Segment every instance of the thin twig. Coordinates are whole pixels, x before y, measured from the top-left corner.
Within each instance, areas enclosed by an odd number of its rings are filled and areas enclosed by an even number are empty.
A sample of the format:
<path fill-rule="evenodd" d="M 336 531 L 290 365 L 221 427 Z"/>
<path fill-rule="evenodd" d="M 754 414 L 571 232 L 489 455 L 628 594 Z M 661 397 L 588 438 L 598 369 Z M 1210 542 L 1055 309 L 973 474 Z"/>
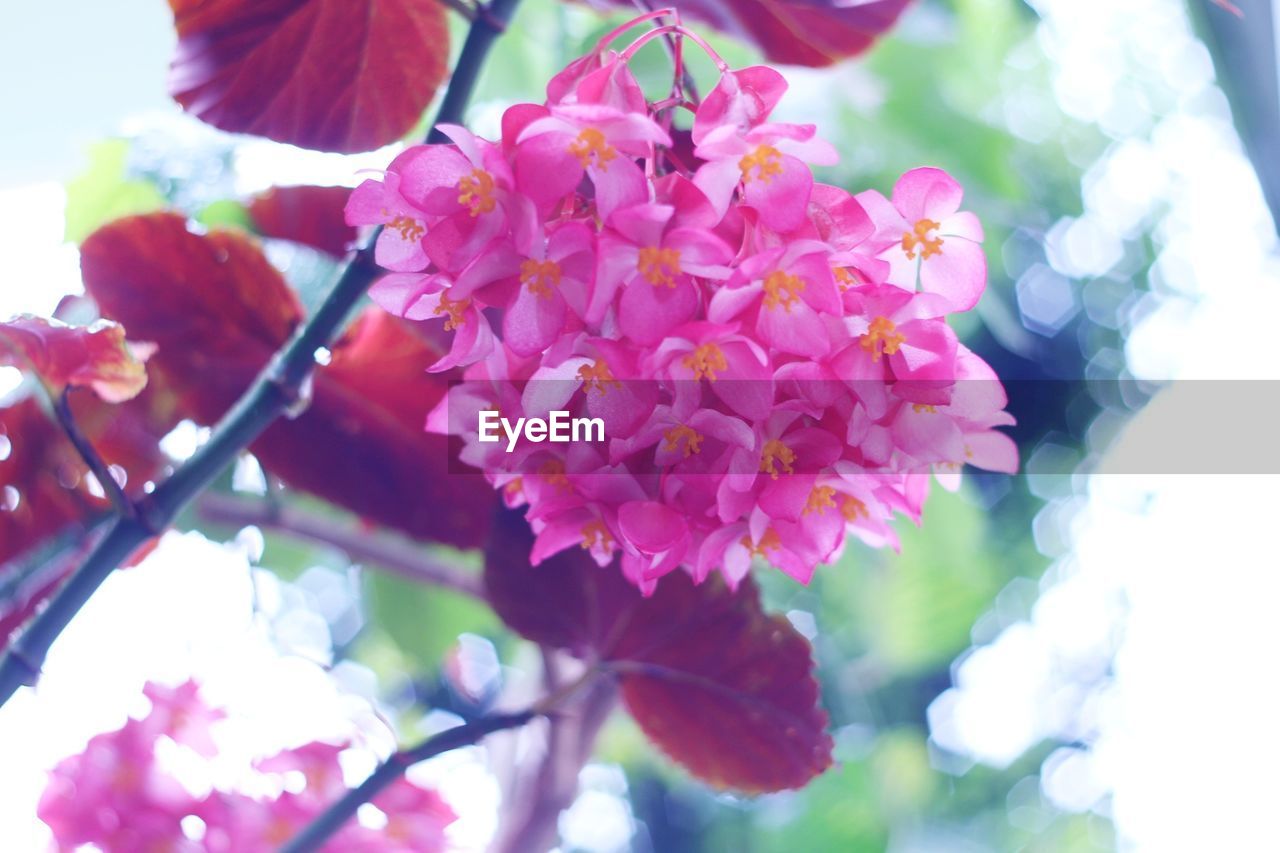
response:
<path fill-rule="evenodd" d="M 70 396 L 72 388 L 69 386 L 53 398 L 53 407 L 59 424 L 83 461 L 100 485 L 105 495 L 117 513 L 123 516 L 136 516 L 136 508 L 112 473 L 110 468 L 98 453 L 92 443 L 79 427 L 70 408 Z"/>
<path fill-rule="evenodd" d="M 35 682 L 51 645 L 111 572 L 144 542 L 163 529 L 278 417 L 306 399 L 304 390 L 315 366 L 315 352 L 330 343 L 379 271 L 372 257 L 376 231 L 361 248 L 347 256 L 325 301 L 264 370 L 216 427 L 210 439 L 146 500 L 137 504 L 135 516 L 117 515 L 104 536 L 69 580 L 11 646 L 0 664 L 0 707 L 23 685 Z M 472 24 L 447 91 L 439 109 L 427 142 L 444 141 L 437 125 L 461 121 L 487 53 L 515 11 L 519 0 L 494 0 Z"/>
<path fill-rule="evenodd" d="M 327 809 L 299 834 L 281 848 L 281 853 L 302 853 L 318 849 L 339 830 L 346 821 L 356 814 L 360 806 L 372 801 L 379 793 L 399 778 L 413 764 L 454 749 L 475 744 L 487 735 L 497 731 L 521 727 L 539 715 L 535 711 L 529 710 L 518 713 L 485 717 L 434 735 L 415 747 L 397 752 L 385 761 L 360 785 L 350 791 Z"/>
<path fill-rule="evenodd" d="M 697 85 L 682 57 L 682 46 L 677 41 L 681 36 L 668 33 L 664 36 L 664 42 L 669 56 L 674 64 L 678 82 L 673 87 L 673 96 L 678 92 L 683 95 L 683 99 L 696 103 L 700 102 Z M 633 4 L 642 12 L 653 12 L 654 8 L 650 0 L 633 0 Z M 679 23 L 679 15 L 677 10 L 672 10 L 675 22 Z"/>
<path fill-rule="evenodd" d="M 439 2 L 447 8 L 456 12 L 470 23 L 476 21 L 477 12 L 476 7 L 465 0 L 439 0 Z"/>
<path fill-rule="evenodd" d="M 479 577 L 424 553 L 423 547 L 383 533 L 372 533 L 360 525 L 341 521 L 259 499 L 246 499 L 220 493 L 208 493 L 197 502 L 197 514 L 207 522 L 236 526 L 252 525 L 304 540 L 338 548 L 355 561 L 374 565 L 410 580 L 441 586 L 477 598 L 484 597 Z"/>

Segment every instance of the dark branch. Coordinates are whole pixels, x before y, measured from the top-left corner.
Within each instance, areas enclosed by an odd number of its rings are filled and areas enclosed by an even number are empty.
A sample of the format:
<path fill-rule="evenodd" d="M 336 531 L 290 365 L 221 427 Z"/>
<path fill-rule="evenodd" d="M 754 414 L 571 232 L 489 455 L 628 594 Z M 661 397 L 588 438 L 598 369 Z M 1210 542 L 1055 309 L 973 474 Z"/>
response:
<path fill-rule="evenodd" d="M 362 784 L 353 789 L 332 805 L 299 834 L 281 848 L 281 853 L 301 853 L 318 849 L 341 828 L 346 821 L 356 814 L 360 806 L 372 801 L 379 793 L 399 778 L 413 764 L 454 749 L 474 744 L 493 732 L 522 726 L 539 715 L 533 710 L 519 713 L 486 717 L 439 733 L 413 748 L 395 753 L 378 767 Z"/>
<path fill-rule="evenodd" d="M 117 513 L 123 516 L 136 516 L 136 509 L 112 473 L 110 468 L 97 452 L 92 443 L 79 427 L 70 408 L 71 386 L 67 388 L 53 399 L 53 407 L 59 424 L 83 461 L 100 485 L 105 495 Z"/>
<path fill-rule="evenodd" d="M 0 665 L 0 706 L 22 685 L 32 683 L 53 642 L 113 570 L 157 531 L 166 528 L 187 504 L 204 490 L 234 459 L 276 419 L 305 399 L 305 385 L 315 366 L 315 352 L 332 341 L 378 271 L 373 259 L 374 233 L 361 249 L 350 254 L 337 272 L 335 282 L 321 307 L 296 333 L 216 427 L 210 440 L 146 500 L 136 505 L 136 516 L 120 514 L 74 575 L 12 645 Z M 435 124 L 460 122 L 486 56 L 514 12 L 519 0 L 493 0 L 472 24 L 450 84 L 436 117 Z M 440 143 L 445 138 L 434 128 L 427 141 Z"/>

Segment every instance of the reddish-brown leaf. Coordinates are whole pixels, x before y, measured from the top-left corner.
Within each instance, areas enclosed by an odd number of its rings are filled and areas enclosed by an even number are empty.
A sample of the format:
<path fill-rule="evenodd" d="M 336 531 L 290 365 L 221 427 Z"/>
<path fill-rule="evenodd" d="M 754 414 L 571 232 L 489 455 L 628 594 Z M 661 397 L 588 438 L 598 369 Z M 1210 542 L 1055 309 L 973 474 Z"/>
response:
<path fill-rule="evenodd" d="M 356 229 L 345 222 L 344 208 L 351 191 L 346 187 L 323 186 L 288 186 L 273 188 L 253 198 L 248 207 L 249 215 L 255 228 L 264 236 L 289 240 L 309 246 L 336 257 L 341 257 L 356 237 Z"/>
<path fill-rule="evenodd" d="M 125 330 L 118 324 L 100 321 L 88 326 L 72 326 L 55 320 L 25 315 L 0 324 L 0 364 L 31 370 L 52 393 L 59 394 L 67 387 L 89 387 L 106 402 L 119 403 L 137 396 L 147 384 L 146 370 L 139 356 L 145 357 L 150 349 L 146 347 L 131 348 L 125 339 Z"/>
<path fill-rule="evenodd" d="M 870 47 L 879 36 L 896 22 L 909 0 L 863 0 L 859 3 L 835 0 L 672 0 L 668 5 L 677 8 L 688 20 L 708 23 L 726 34 L 758 47 L 771 62 L 819 67 L 856 55 Z M 587 0 L 602 5 L 635 8 L 628 0 Z"/>
<path fill-rule="evenodd" d="M 448 472 L 449 446 L 444 437 L 423 433 L 426 413 L 445 391 L 445 380 L 426 373 L 426 367 L 440 356 L 399 321 L 372 310 L 333 348 L 330 364 L 316 371 L 310 405 L 297 419 L 277 421 L 250 447 L 265 467 L 290 485 L 312 493 L 376 522 L 419 537 L 464 546 L 479 545 L 488 526 L 493 493 L 479 477 Z M 302 318 L 297 299 L 251 239 L 233 232 L 189 233 L 182 218 L 170 213 L 118 219 L 89 237 L 81 248 L 85 287 L 107 316 L 121 321 L 138 336 L 158 344 L 150 365 L 174 398 L 178 414 L 204 424 L 214 424 L 249 385 Z"/>
<path fill-rule="evenodd" d="M 253 134 L 309 148 L 342 152 L 368 151 L 397 140 L 412 129 L 446 75 L 449 50 L 445 5 L 436 0 L 170 0 L 178 38 L 169 78 L 169 91 L 185 108 L 204 121 L 223 130 Z"/>
<path fill-rule="evenodd" d="M 150 363 L 151 371 L 178 397 L 181 414 L 201 423 L 212 423 L 229 407 L 300 321 L 303 311 L 299 300 L 252 240 L 231 231 L 214 231 L 205 236 L 189 232 L 180 214 L 159 213 L 118 219 L 90 235 L 81 247 L 81 264 L 87 293 L 96 300 L 104 316 L 122 322 L 134 337 L 156 343 L 158 348 Z"/>
<path fill-rule="evenodd" d="M 76 566 L 89 544 L 85 536 L 89 523 L 111 511 L 100 490 L 90 489 L 86 466 L 57 423 L 29 396 L 0 411 L 0 649 L 11 631 L 22 624 Z M 123 472 L 125 492 L 136 498 L 143 493 L 146 482 L 156 480 L 166 462 L 157 442 L 175 423 L 167 403 L 154 384 L 137 397 L 122 404 L 108 404 L 88 392 L 71 395 L 71 409 L 78 427 L 116 474 Z"/>
<path fill-rule="evenodd" d="M 446 382 L 425 370 L 439 356 L 401 321 L 371 306 L 333 348 L 330 364 L 316 372 L 312 404 L 300 418 L 270 428 L 253 448 L 266 468 L 290 484 L 349 508 L 369 519 L 419 537 L 466 547 L 482 544 L 496 499 L 492 488 L 477 474 L 449 472 L 449 460 L 454 452 L 447 437 L 423 432 L 427 414 L 446 390 Z"/>
<path fill-rule="evenodd" d="M 44 411 L 36 397 L 29 395 L 0 410 L 0 649 L 13 629 L 19 627 L 60 584 L 65 574 L 75 567 L 88 545 L 86 525 L 111 509 L 100 490 L 91 490 L 86 467 L 52 415 Z M 164 394 L 152 383 L 140 395 L 120 404 L 107 403 L 91 392 L 72 393 L 69 406 L 81 432 L 94 446 L 99 456 L 124 478 L 124 489 L 134 497 L 141 494 L 147 481 L 157 478 L 165 462 L 157 442 L 175 423 Z M 65 366 L 79 360 L 64 353 L 51 359 L 53 372 L 71 375 L 71 380 L 53 379 L 75 389 L 77 372 Z M 33 327 L 42 335 L 50 329 L 83 336 L 84 328 L 67 330 L 41 321 Z M 59 318 L 80 313 L 80 318 L 91 323 L 95 317 L 62 305 L 56 314 Z M 89 352 L 97 343 L 75 339 L 64 347 L 73 352 L 82 344 Z M 35 359 L 45 372 L 44 381 L 49 382 L 50 360 Z M 111 339 L 109 349 L 116 350 L 118 343 Z"/>
<path fill-rule="evenodd" d="M 697 586 L 683 571 L 664 576 L 652 598 L 645 598 L 623 580 L 616 567 L 599 568 L 582 550 L 566 551 L 534 568 L 527 563 L 532 537 L 519 514 L 503 513 L 486 558 L 485 583 L 490 602 L 506 623 L 526 638 L 604 661 L 617 673 L 626 707 L 649 738 L 692 774 L 714 786 L 754 793 L 801 787 L 831 764 L 832 743 L 814 675 L 809 644 L 784 618 L 763 613 L 756 586 L 749 579 L 733 592 L 717 577 Z"/>
<path fill-rule="evenodd" d="M 50 536 L 71 521 L 80 519 L 95 506 L 88 493 L 82 486 L 83 467 L 74 448 L 33 397 L 27 397 L 0 411 L 0 488 L 0 564 L 5 563 L 34 543 Z"/>
<path fill-rule="evenodd" d="M 44 555 L 21 568 L 10 561 L 35 550 L 62 532 L 71 532 L 74 538 L 84 534 L 78 523 L 106 505 L 90 496 L 83 477 L 85 469 L 71 444 L 34 398 L 29 396 L 0 411 L 0 650 L 6 645 L 8 637 L 55 588 L 70 565 L 64 565 L 53 555 Z"/>
<path fill-rule="evenodd" d="M 483 578 L 487 600 L 507 625 L 523 637 L 539 644 L 570 650 L 582 658 L 593 653 L 603 632 L 599 623 L 602 602 L 609 603 L 608 612 L 615 613 L 617 601 L 629 601 L 632 595 L 620 573 L 614 568 L 601 569 L 577 550 L 562 551 L 533 568 L 528 564 L 532 536 L 524 519 L 515 513 L 503 511 L 495 525 L 486 550 L 486 566 Z"/>

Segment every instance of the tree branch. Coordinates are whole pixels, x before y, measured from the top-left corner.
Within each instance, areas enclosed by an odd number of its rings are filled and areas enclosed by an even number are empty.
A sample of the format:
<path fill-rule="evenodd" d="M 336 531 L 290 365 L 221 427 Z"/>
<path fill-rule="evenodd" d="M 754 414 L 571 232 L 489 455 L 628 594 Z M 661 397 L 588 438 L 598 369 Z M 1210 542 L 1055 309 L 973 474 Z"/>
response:
<path fill-rule="evenodd" d="M 183 507 L 207 487 L 234 458 L 280 416 L 306 399 L 305 386 L 314 368 L 316 350 L 329 344 L 379 271 L 372 257 L 376 231 L 362 247 L 347 256 L 325 301 L 292 338 L 218 424 L 210 440 L 145 501 L 138 503 L 136 516 L 118 515 L 103 537 L 68 582 L 14 642 L 0 664 L 0 705 L 5 704 L 21 685 L 34 683 L 53 642 L 111 572 L 145 541 L 165 529 Z M 493 0 L 472 24 L 427 142 L 445 141 L 435 126 L 460 121 L 486 56 L 514 12 L 519 0 Z"/>
<path fill-rule="evenodd" d="M 426 759 L 463 746 L 473 745 L 490 733 L 522 726 L 539 715 L 536 711 L 529 710 L 518 713 L 485 717 L 434 735 L 415 747 L 397 752 L 384 762 L 359 786 L 349 791 L 296 836 L 281 848 L 281 853 L 300 853 L 317 850 L 342 827 L 345 822 L 355 815 L 360 806 L 373 800 L 378 794 L 401 776 L 412 765 Z"/>
<path fill-rule="evenodd" d="M 370 532 L 362 526 L 310 513 L 296 508 L 278 505 L 259 499 L 246 499 L 218 493 L 211 493 L 202 497 L 197 504 L 197 514 L 205 521 L 233 526 L 253 525 L 279 532 L 292 537 L 339 548 L 355 561 L 370 563 L 410 580 L 440 586 L 477 598 L 483 598 L 482 584 L 478 577 L 424 553 L 422 548 L 386 534 Z"/>
<path fill-rule="evenodd" d="M 558 840 L 558 816 L 575 801 L 578 793 L 580 772 L 592 754 L 598 733 L 616 704 L 617 690 L 615 680 L 608 678 L 595 678 L 584 687 L 581 699 L 570 708 L 549 717 L 546 726 L 544 750 L 537 764 L 526 773 L 517 775 L 504 799 L 509 805 L 504 811 L 497 835 L 489 848 L 489 853 L 542 853 L 555 847 Z M 563 653 L 543 648 L 546 687 L 553 692 L 561 688 L 559 667 L 566 659 Z"/>
<path fill-rule="evenodd" d="M 71 385 L 53 398 L 53 408 L 60 426 L 88 469 L 99 483 L 105 495 L 117 513 L 123 516 L 132 516 L 136 514 L 136 509 L 92 443 L 79 427 L 70 408 Z"/>

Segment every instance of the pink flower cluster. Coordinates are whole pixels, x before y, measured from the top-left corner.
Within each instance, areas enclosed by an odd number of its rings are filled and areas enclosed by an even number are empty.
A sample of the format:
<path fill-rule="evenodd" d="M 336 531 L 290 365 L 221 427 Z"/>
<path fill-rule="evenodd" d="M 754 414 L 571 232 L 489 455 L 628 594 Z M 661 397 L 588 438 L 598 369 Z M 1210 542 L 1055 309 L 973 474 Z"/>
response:
<path fill-rule="evenodd" d="M 513 505 L 528 504 L 535 563 L 567 547 L 586 547 L 602 566 L 621 554 L 621 570 L 645 592 L 665 573 L 683 565 L 699 580 L 718 569 L 735 585 L 759 556 L 805 583 L 817 565 L 836 558 L 849 531 L 874 546 L 897 543 L 889 521 L 899 512 L 918 522 L 931 471 L 951 482 L 964 462 L 1003 472 L 1017 469 L 1016 448 L 996 427 L 1010 423 L 1004 391 L 991 369 L 958 341 L 945 318 L 975 306 L 986 284 L 981 224 L 961 208 L 962 188 L 941 169 L 918 168 L 900 178 L 889 199 L 872 190 L 857 195 L 815 182 L 810 166 L 832 164 L 837 153 L 811 126 L 768 121 L 787 84 L 770 68 L 721 69 L 720 81 L 699 104 L 686 98 L 678 51 L 672 96 L 650 103 L 627 66 L 637 47 L 658 36 L 703 42 L 679 25 L 653 28 L 621 53 L 607 47 L 625 26 L 550 80 L 546 104 L 517 104 L 504 113 L 499 142 L 486 141 L 457 126 L 441 126 L 453 144 L 412 146 L 354 192 L 346 209 L 349 224 L 382 225 L 375 258 L 389 273 L 370 295 L 389 312 L 416 321 L 441 321 L 452 342 L 433 370 L 466 369 L 427 427 L 464 435 L 463 460 L 481 469 Z M 478 414 L 491 409 L 511 421 L 562 409 L 603 419 L 605 442 L 561 444 L 521 441 L 516 449 L 477 441 Z M 690 113 L 689 130 L 676 129 L 675 116 Z"/>
<path fill-rule="evenodd" d="M 280 791 L 275 796 L 257 796 L 215 789 L 198 798 L 156 762 L 156 744 L 164 737 L 208 759 L 216 753 L 208 726 L 224 715 L 201 702 L 194 681 L 174 688 L 150 684 L 144 689 L 153 706 L 146 718 L 128 720 L 121 729 L 93 737 L 82 753 L 66 759 L 56 766 L 38 805 L 38 816 L 52 829 L 56 849 L 69 852 L 89 843 L 108 853 L 131 853 L 146 850 L 264 853 L 278 849 L 347 791 L 338 757 L 350 745 L 313 742 L 259 762 L 253 767 L 256 787 Z M 387 820 L 377 831 L 350 820 L 323 849 L 375 853 L 438 851 L 445 848 L 445 829 L 456 817 L 438 795 L 400 778 L 372 802 Z"/>

